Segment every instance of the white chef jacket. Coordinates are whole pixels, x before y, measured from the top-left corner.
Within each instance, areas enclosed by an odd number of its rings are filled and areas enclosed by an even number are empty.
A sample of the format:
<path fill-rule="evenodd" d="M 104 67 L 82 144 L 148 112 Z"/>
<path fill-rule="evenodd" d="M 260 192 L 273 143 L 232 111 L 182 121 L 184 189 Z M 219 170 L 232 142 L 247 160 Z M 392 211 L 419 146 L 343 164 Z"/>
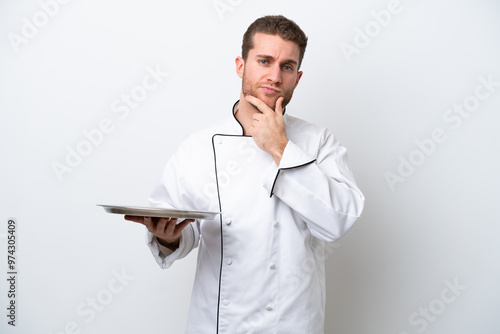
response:
<path fill-rule="evenodd" d="M 190 334 L 226 334 L 248 333 L 319 334 L 324 332 L 325 286 L 325 242 L 333 242 L 345 234 L 361 214 L 365 198 L 358 188 L 348 165 L 346 151 L 328 129 L 311 124 L 285 113 L 286 134 L 289 140 L 278 167 L 270 155 L 258 148 L 252 137 L 243 135 L 243 129 L 233 114 L 188 137 L 168 162 L 160 179 L 149 199 L 153 207 L 223 212 L 212 220 L 197 220 L 183 230 L 179 248 L 173 252 L 160 245 L 152 234 L 147 231 L 147 242 L 158 264 L 163 268 L 169 268 L 174 261 L 182 258 L 199 246 L 196 272 L 186 332 Z"/>

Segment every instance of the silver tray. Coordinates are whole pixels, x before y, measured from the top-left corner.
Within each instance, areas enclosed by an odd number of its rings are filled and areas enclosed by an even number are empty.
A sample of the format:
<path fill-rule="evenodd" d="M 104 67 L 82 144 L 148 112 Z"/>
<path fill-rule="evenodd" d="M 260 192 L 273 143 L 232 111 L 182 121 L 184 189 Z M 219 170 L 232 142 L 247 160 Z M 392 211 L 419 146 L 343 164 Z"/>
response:
<path fill-rule="evenodd" d="M 106 212 L 116 214 L 121 214 L 135 216 L 160 217 L 176 218 L 193 219 L 206 219 L 210 220 L 215 218 L 216 215 L 220 214 L 220 212 L 199 211 L 187 210 L 172 209 L 154 208 L 148 207 L 130 206 L 126 206 L 104 205 L 99 204 L 97 205 L 103 207 Z"/>

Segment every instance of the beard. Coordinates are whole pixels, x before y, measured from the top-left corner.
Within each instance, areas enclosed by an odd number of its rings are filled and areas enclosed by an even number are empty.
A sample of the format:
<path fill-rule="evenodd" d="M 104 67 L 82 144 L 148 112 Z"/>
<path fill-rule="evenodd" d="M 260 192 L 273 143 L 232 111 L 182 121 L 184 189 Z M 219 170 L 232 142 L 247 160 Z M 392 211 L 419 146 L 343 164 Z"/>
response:
<path fill-rule="evenodd" d="M 269 107 L 274 111 L 275 111 L 276 102 L 279 97 L 284 97 L 282 104 L 283 110 L 290 101 L 293 95 L 294 88 L 288 90 L 284 90 L 280 88 L 281 94 L 271 95 L 261 92 L 266 98 L 264 99 L 258 96 L 258 92 L 260 89 L 260 84 L 253 85 L 247 78 L 244 70 L 242 81 L 242 92 L 244 96 L 250 95 L 260 99 Z M 273 85 L 265 84 L 267 86 L 276 87 Z"/>

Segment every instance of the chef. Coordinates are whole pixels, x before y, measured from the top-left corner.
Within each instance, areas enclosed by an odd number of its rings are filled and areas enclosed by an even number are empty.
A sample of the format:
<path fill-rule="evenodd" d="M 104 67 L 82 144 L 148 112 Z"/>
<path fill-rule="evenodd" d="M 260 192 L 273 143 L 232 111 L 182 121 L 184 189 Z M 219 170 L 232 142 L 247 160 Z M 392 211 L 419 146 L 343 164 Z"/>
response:
<path fill-rule="evenodd" d="M 212 220 L 179 220 L 173 217 L 154 219 L 148 217 L 126 216 L 127 220 L 139 222 L 147 227 L 147 241 L 155 259 L 162 268 L 167 268 L 198 246 L 198 261 L 186 332 L 191 334 L 218 333 L 250 333 L 319 334 L 324 332 L 325 304 L 325 262 L 327 245 L 343 236 L 352 226 L 362 212 L 365 198 L 356 184 L 348 164 L 346 150 L 328 129 L 308 123 L 284 112 L 302 76 L 300 69 L 307 42 L 304 32 L 292 21 L 282 16 L 265 16 L 250 25 L 243 38 L 242 55 L 236 58 L 236 73 L 243 80 L 239 99 L 228 111 L 228 116 L 189 136 L 167 163 L 160 180 L 149 197 L 152 207 L 223 212 Z"/>

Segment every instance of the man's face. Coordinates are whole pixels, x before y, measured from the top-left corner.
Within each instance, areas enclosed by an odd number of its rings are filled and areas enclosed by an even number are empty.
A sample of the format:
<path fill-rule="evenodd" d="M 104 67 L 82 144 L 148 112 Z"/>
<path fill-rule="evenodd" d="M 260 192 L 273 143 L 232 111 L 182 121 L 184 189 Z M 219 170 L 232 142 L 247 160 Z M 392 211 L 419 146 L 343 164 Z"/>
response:
<path fill-rule="evenodd" d="M 291 99 L 295 88 L 303 73 L 298 71 L 298 66 L 300 51 L 299 46 L 295 43 L 291 41 L 287 41 L 276 35 L 272 35 L 261 33 L 256 33 L 253 38 L 254 47 L 248 53 L 246 62 L 239 56 L 236 61 L 237 65 L 237 73 L 242 79 L 242 91 L 244 96 L 250 95 L 259 98 L 267 105 L 274 110 L 276 101 L 280 96 L 284 96 L 283 107 L 286 106 Z"/>

